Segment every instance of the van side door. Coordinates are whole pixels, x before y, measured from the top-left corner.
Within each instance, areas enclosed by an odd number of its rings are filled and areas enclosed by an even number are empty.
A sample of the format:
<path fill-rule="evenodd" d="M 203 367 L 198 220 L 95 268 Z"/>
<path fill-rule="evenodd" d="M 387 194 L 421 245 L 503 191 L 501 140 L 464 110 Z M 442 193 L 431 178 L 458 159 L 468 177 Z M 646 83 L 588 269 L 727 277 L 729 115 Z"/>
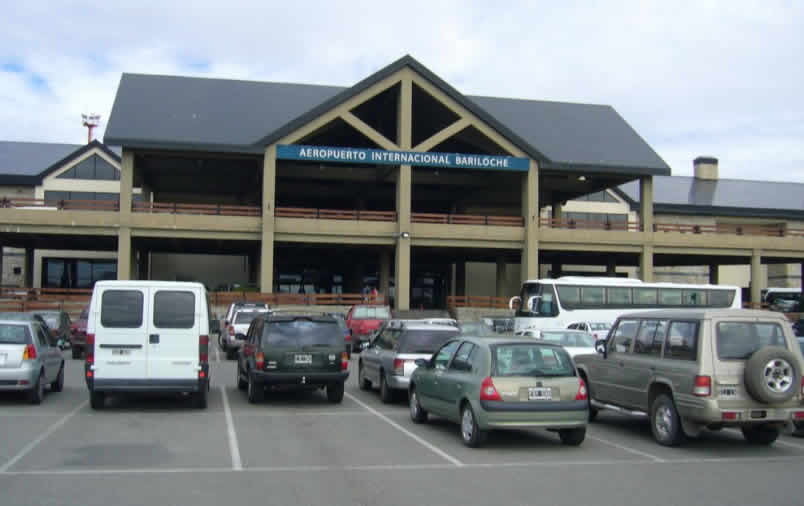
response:
<path fill-rule="evenodd" d="M 104 380 L 132 379 L 147 380 L 148 326 L 145 316 L 149 305 L 149 289 L 141 287 L 121 287 L 119 288 L 102 288 L 98 294 L 99 300 L 88 317 L 95 322 L 95 342 L 94 375 L 96 382 Z"/>
<path fill-rule="evenodd" d="M 201 333 L 200 320 L 208 316 L 202 311 L 201 294 L 197 290 L 189 288 L 178 289 L 154 287 L 150 289 L 152 310 L 148 312 L 148 379 L 196 379 L 199 371 L 199 340 Z"/>

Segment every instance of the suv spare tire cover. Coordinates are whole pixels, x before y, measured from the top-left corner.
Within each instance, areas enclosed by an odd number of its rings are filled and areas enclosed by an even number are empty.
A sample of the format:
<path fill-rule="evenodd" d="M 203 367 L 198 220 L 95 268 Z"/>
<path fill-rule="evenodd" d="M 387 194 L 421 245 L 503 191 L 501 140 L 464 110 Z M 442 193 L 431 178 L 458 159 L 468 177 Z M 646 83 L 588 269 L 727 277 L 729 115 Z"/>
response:
<path fill-rule="evenodd" d="M 784 402 L 788 401 L 797 393 L 800 386 L 802 372 L 799 368 L 799 364 L 794 354 L 784 348 L 776 347 L 766 347 L 757 351 L 746 361 L 744 376 L 745 385 L 750 395 L 760 402 L 768 404 Z M 785 383 L 780 384 L 781 376 L 790 375 L 791 380 L 789 384 Z"/>

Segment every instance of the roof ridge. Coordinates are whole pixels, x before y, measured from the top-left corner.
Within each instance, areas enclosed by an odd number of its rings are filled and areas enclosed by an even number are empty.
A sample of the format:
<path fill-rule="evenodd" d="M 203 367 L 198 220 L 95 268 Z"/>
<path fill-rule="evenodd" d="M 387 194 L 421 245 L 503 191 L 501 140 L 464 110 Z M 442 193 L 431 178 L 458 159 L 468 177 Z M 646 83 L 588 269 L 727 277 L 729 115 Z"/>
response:
<path fill-rule="evenodd" d="M 249 79 L 240 79 L 220 77 L 210 76 L 195 76 L 176 74 L 159 74 L 122 72 L 122 76 L 131 76 L 152 77 L 163 78 L 186 79 L 214 81 L 236 82 L 258 84 L 296 85 L 301 86 L 312 86 L 326 88 L 337 88 L 346 89 L 350 86 L 342 85 L 333 85 L 313 83 L 308 83 L 284 81 L 276 81 Z"/>

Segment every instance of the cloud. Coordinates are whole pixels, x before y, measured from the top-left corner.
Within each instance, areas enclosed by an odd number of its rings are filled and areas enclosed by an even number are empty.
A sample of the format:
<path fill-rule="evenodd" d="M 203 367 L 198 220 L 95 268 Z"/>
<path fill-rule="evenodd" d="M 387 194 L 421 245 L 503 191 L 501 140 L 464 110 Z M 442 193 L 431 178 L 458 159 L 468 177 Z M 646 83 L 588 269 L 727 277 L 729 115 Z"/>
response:
<path fill-rule="evenodd" d="M 804 3 L 735 1 L 728 4 L 696 2 L 564 2 L 552 4 L 521 2 L 412 1 L 401 3 L 364 1 L 342 2 L 311 1 L 296 5 L 231 1 L 223 4 L 209 0 L 162 2 L 146 0 L 64 5 L 29 0 L 4 13 L 0 31 L 0 139 L 81 142 L 86 132 L 80 127 L 81 112 L 98 112 L 107 121 L 121 71 L 340 85 L 349 86 L 407 53 L 412 55 L 459 90 L 467 94 L 611 104 L 679 175 L 691 173 L 691 159 L 704 153 L 721 159 L 721 176 L 804 181 L 804 156 L 800 143 L 804 121 L 804 71 L 799 61 L 804 45 L 800 32 Z M 6 70 L 5 65 L 20 65 L 23 71 Z"/>

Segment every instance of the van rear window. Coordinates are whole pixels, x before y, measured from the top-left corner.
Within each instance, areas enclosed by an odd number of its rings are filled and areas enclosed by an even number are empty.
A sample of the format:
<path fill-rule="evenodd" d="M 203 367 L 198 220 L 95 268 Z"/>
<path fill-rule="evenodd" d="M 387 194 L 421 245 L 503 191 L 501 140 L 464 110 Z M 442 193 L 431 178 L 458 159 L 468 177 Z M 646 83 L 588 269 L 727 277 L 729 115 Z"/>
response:
<path fill-rule="evenodd" d="M 136 290 L 108 290 L 103 292 L 101 303 L 101 325 L 106 328 L 138 328 L 142 326 L 143 318 L 143 292 Z"/>
<path fill-rule="evenodd" d="M 26 325 L 6 324 L 0 324 L 0 344 L 31 344 L 31 336 Z"/>
<path fill-rule="evenodd" d="M 195 294 L 190 291 L 175 291 L 161 290 L 156 292 L 154 299 L 154 305 L 153 314 L 154 326 L 167 329 L 189 329 L 195 327 Z"/>

